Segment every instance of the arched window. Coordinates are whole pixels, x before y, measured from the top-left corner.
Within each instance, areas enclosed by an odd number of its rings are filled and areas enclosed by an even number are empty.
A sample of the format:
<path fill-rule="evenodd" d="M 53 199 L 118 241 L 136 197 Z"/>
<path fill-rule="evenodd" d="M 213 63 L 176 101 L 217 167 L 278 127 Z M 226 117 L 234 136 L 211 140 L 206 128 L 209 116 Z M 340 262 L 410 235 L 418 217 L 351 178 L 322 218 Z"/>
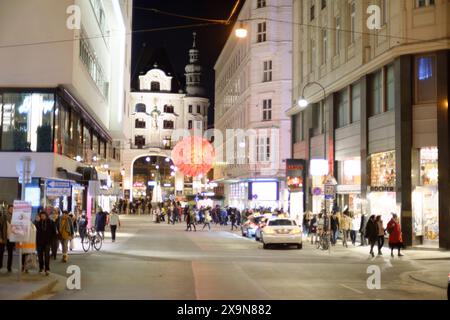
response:
<path fill-rule="evenodd" d="M 151 84 L 151 91 L 160 91 L 160 83 L 155 81 L 152 81 Z"/>
<path fill-rule="evenodd" d="M 144 120 L 140 119 L 136 119 L 135 122 L 135 128 L 139 128 L 144 129 L 146 128 L 146 122 Z"/>
<path fill-rule="evenodd" d="M 139 104 L 136 104 L 135 108 L 135 112 L 138 113 L 146 113 L 146 105 L 142 103 L 137 103 Z"/>

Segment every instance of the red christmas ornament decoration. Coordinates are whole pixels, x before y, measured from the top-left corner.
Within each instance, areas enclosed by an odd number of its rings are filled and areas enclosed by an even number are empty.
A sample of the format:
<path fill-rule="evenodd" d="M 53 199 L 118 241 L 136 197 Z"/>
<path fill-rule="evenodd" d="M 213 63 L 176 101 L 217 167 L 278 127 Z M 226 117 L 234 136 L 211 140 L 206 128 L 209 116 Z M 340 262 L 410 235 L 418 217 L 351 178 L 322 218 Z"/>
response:
<path fill-rule="evenodd" d="M 209 141 L 201 137 L 195 136 L 186 137 L 177 143 L 172 151 L 172 157 L 174 164 L 178 169 L 181 172 L 186 176 L 191 177 L 197 177 L 201 175 L 205 175 L 212 167 L 215 154 L 213 147 Z"/>

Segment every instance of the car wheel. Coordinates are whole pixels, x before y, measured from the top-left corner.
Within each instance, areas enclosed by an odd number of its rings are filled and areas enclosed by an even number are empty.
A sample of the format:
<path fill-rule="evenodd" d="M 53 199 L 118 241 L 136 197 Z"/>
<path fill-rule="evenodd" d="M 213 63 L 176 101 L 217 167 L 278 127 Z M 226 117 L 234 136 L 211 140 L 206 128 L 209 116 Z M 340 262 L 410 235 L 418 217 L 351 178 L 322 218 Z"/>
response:
<path fill-rule="evenodd" d="M 302 244 L 297 244 L 297 249 L 302 249 Z"/>
<path fill-rule="evenodd" d="M 263 244 L 263 249 L 268 249 L 269 247 L 269 245 L 264 243 Z"/>

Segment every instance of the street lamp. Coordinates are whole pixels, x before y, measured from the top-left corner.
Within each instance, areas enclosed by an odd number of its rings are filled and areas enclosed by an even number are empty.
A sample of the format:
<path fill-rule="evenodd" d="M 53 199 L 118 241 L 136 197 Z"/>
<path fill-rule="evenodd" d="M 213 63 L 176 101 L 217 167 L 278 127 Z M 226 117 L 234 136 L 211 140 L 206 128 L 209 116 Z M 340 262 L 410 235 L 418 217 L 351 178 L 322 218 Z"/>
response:
<path fill-rule="evenodd" d="M 235 34 L 237 38 L 241 38 L 242 39 L 247 37 L 248 33 L 248 31 L 244 26 L 243 22 L 240 22 L 240 23 L 239 27 L 235 30 Z"/>

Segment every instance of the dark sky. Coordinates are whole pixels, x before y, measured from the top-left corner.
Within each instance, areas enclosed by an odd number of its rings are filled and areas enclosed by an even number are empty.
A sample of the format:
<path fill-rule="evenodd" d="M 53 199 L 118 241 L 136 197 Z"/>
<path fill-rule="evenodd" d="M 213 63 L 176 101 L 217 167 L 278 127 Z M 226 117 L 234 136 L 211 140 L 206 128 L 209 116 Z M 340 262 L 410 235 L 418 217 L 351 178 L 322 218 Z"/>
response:
<path fill-rule="evenodd" d="M 133 25 L 132 78 L 138 77 L 140 73 L 148 70 L 142 70 L 142 61 L 146 59 L 142 55 L 144 42 L 148 48 L 164 48 L 168 54 L 174 70 L 182 78 L 184 74 L 184 68 L 188 62 L 188 51 L 192 46 L 192 32 L 197 31 L 197 46 L 200 51 L 200 58 L 204 71 L 203 83 L 214 106 L 214 65 L 217 58 L 220 53 L 233 26 L 214 25 L 183 29 L 149 32 L 138 32 L 143 30 L 203 23 L 199 21 L 164 15 L 135 8 L 139 7 L 152 8 L 178 14 L 213 19 L 227 19 L 236 0 L 134 0 Z M 213 112 L 209 113 L 209 124 L 213 124 Z M 132 79 L 132 88 L 136 90 L 134 83 Z"/>

